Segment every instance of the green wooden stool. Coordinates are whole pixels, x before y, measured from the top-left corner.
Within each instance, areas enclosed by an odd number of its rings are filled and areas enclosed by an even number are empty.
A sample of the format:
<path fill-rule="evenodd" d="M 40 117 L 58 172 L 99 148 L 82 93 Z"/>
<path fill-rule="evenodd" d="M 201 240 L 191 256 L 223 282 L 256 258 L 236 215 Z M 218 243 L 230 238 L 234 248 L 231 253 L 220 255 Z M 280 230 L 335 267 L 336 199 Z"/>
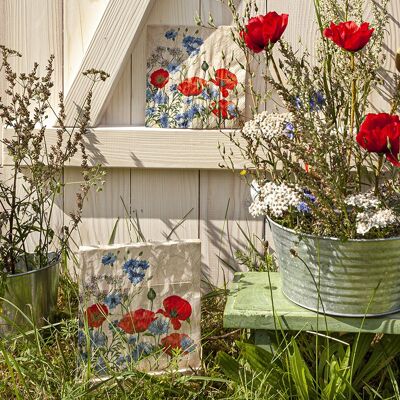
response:
<path fill-rule="evenodd" d="M 251 329 L 255 344 L 268 348 L 270 343 L 267 331 L 276 330 L 308 331 L 317 332 L 357 332 L 400 334 L 400 313 L 382 317 L 362 318 L 339 317 L 327 316 L 305 309 L 293 303 L 284 296 L 281 290 L 281 282 L 279 273 L 249 272 L 245 273 L 236 273 L 234 279 L 229 286 L 229 293 L 224 313 L 224 328 L 242 328 Z M 275 319 L 273 310 L 275 308 Z M 269 278 L 271 282 L 270 287 Z"/>

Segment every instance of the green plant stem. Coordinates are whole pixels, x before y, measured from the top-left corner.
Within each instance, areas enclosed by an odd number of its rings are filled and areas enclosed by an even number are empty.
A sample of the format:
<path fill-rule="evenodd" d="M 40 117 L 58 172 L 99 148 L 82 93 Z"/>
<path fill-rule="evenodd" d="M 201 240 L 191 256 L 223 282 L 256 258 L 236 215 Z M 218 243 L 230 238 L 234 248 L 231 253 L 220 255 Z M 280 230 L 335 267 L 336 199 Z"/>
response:
<path fill-rule="evenodd" d="M 354 53 L 351 53 L 351 71 L 353 75 L 352 79 L 351 90 L 351 109 L 350 130 L 350 135 L 352 136 L 353 134 L 355 122 L 355 118 L 356 102 L 357 92 L 356 85 L 357 81 L 355 77 L 354 78 L 355 68 L 355 57 Z"/>
<path fill-rule="evenodd" d="M 278 80 L 281 85 L 283 85 L 283 82 L 276 63 L 274 58 L 272 54 L 271 57 L 271 59 L 274 70 L 277 76 Z"/>
<path fill-rule="evenodd" d="M 380 153 L 378 160 L 377 169 L 376 167 L 375 174 L 375 187 L 374 191 L 375 195 L 378 195 L 379 191 L 379 178 L 382 170 L 384 158 L 385 157 L 381 154 Z"/>

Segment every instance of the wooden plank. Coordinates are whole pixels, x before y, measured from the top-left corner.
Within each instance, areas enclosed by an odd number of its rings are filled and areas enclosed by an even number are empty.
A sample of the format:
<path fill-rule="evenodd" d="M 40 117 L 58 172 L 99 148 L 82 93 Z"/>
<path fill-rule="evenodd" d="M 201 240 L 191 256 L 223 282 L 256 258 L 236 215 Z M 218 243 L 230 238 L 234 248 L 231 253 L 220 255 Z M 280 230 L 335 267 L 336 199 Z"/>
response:
<path fill-rule="evenodd" d="M 400 313 L 379 317 L 360 318 L 328 316 L 308 310 L 293 303 L 285 297 L 281 290 L 282 285 L 280 274 L 272 271 L 268 277 L 268 273 L 252 272 L 236 274 L 234 281 L 229 285 L 230 292 L 224 313 L 224 328 L 244 328 L 258 330 L 275 330 L 276 325 L 278 330 L 306 331 L 351 332 L 356 333 L 360 332 L 373 333 L 400 334 Z M 269 283 L 269 277 L 271 281 L 271 287 Z"/>
<path fill-rule="evenodd" d="M 58 92 L 62 90 L 63 51 L 62 50 L 62 0 L 3 0 L 3 8 L 4 14 L 2 19 L 4 44 L 9 47 L 20 52 L 22 57 L 13 59 L 12 64 L 15 69 L 18 73 L 24 72 L 28 72 L 32 69 L 34 62 L 40 63 L 39 73 L 44 74 L 47 61 L 52 53 L 55 55 L 53 80 L 55 84 L 53 90 L 53 94 L 50 101 L 53 106 L 58 103 Z"/>
<path fill-rule="evenodd" d="M 108 169 L 102 192 L 91 190 L 84 205 L 81 223 L 78 230 L 74 232 L 69 243 L 72 251 L 77 251 L 78 246 L 83 245 L 90 245 L 105 244 L 109 243 L 114 227 L 116 227 L 115 243 L 125 243 L 129 242 L 129 235 L 127 227 L 127 214 L 125 211 L 124 202 L 129 209 L 130 199 L 130 173 L 129 169 Z M 76 195 L 80 190 L 80 183 L 82 179 L 80 168 L 72 168 L 70 167 L 65 169 L 64 179 L 65 181 L 64 196 L 64 211 L 66 224 L 70 223 L 70 219 L 69 214 L 76 211 Z M 75 275 L 77 266 L 72 259 L 69 265 L 69 270 Z M 116 226 L 117 218 L 119 221 Z"/>
<path fill-rule="evenodd" d="M 190 210 L 192 210 L 185 220 L 174 232 L 171 236 L 172 240 L 181 239 L 191 239 L 198 238 L 199 191 L 198 180 L 199 176 L 198 171 L 182 170 L 154 170 L 136 169 L 131 171 L 131 206 L 132 210 L 136 210 L 143 233 L 146 240 L 165 240 L 172 230 Z"/>
<path fill-rule="evenodd" d="M 238 250 L 246 250 L 246 241 L 238 226 L 239 225 L 247 235 L 253 239 L 256 245 L 255 235 L 261 238 L 263 234 L 263 218 L 254 219 L 249 213 L 248 208 L 251 202 L 249 187 L 238 174 L 223 170 L 218 171 L 200 171 L 200 238 L 202 242 L 203 272 L 206 278 L 214 284 L 221 286 L 233 278 L 233 271 L 238 271 L 244 268 L 235 261 L 234 253 Z"/>
<path fill-rule="evenodd" d="M 90 44 L 77 74 L 66 97 L 66 111 L 67 117 L 66 124 L 70 126 L 74 125 L 76 109 L 76 105 L 81 105 L 90 87 L 92 82 L 81 74 L 89 68 L 103 69 L 111 75 L 108 80 L 96 86 L 92 102 L 92 123 L 95 127 L 100 121 L 102 111 L 106 108 L 106 103 L 117 84 L 129 57 L 131 51 L 137 40 L 155 0 L 138 0 L 134 2 L 130 0 L 110 0 Z"/>
<path fill-rule="evenodd" d="M 64 91 L 67 92 L 78 72 L 82 61 L 105 10 L 109 0 L 68 0 L 63 2 L 63 18 L 64 28 L 63 32 L 64 56 Z"/>
<path fill-rule="evenodd" d="M 380 73 L 381 77 L 385 82 L 384 86 L 377 91 L 375 91 L 371 97 L 371 104 L 372 108 L 371 112 L 377 113 L 384 112 L 390 112 L 391 108 L 391 101 L 393 94 L 394 79 L 397 72 L 395 65 L 395 56 L 397 51 L 400 47 L 400 1 L 391 1 L 389 4 L 389 10 L 390 16 L 388 29 L 386 33 L 385 40 L 382 51 L 386 58 L 385 62 L 382 66 Z M 370 20 L 369 15 L 366 16 L 366 21 Z"/>
<path fill-rule="evenodd" d="M 218 145 L 225 145 L 228 154 L 232 146 L 226 134 L 216 131 L 180 130 L 153 128 L 131 127 L 127 128 L 97 128 L 92 130 L 85 139 L 87 150 L 91 164 L 100 163 L 105 167 L 146 168 L 170 168 L 199 169 L 219 169 L 219 165 L 222 161 Z M 48 147 L 56 143 L 56 129 L 48 129 L 46 138 Z M 237 150 L 232 148 L 234 152 L 233 159 L 236 168 L 241 169 L 244 163 Z M 70 166 L 80 166 L 81 161 L 78 155 L 70 161 Z M 8 154 L 4 154 L 4 165 L 10 165 L 12 161 Z M 4 129 L 5 138 L 13 135 L 13 131 L 9 129 Z"/>
<path fill-rule="evenodd" d="M 131 57 L 130 56 L 118 83 L 104 112 L 103 113 L 100 125 L 105 126 L 129 126 L 131 121 L 131 78 L 132 80 L 131 71 Z"/>

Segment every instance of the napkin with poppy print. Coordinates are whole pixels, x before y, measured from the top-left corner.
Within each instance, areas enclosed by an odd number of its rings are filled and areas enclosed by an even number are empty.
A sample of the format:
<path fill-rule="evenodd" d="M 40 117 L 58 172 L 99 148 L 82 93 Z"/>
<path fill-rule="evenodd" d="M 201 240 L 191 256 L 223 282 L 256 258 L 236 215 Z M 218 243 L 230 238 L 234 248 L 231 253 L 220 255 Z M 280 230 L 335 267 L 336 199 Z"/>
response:
<path fill-rule="evenodd" d="M 147 64 L 146 109 L 145 125 L 149 127 L 205 129 L 228 128 L 238 127 L 244 116 L 245 100 L 246 59 L 242 51 L 232 38 L 231 27 L 227 26 L 222 26 L 217 29 L 177 26 L 147 26 L 147 45 L 148 51 Z"/>
<path fill-rule="evenodd" d="M 200 366 L 200 241 L 196 240 L 176 241 L 85 247 L 80 247 L 80 308 L 78 337 L 79 361 L 83 371 L 89 367 L 99 376 L 134 368 L 148 372 L 164 371 L 171 368 L 182 370 L 196 369 Z"/>

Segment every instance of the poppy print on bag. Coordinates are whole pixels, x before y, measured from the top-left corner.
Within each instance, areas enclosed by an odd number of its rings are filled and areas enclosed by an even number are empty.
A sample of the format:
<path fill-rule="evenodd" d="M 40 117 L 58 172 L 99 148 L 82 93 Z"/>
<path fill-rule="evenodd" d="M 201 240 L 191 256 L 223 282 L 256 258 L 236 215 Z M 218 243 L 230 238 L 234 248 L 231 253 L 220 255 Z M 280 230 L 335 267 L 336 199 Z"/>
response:
<path fill-rule="evenodd" d="M 215 30 L 205 28 L 149 26 L 148 31 L 149 52 L 147 62 L 147 77 L 146 100 L 145 125 L 151 127 L 182 129 L 205 129 L 235 127 L 240 126 L 240 118 L 243 113 L 245 102 L 244 88 L 246 72 L 244 68 L 246 61 L 243 53 L 239 47 L 232 39 L 229 27 L 221 27 Z M 215 35 L 211 40 L 210 35 Z"/>

